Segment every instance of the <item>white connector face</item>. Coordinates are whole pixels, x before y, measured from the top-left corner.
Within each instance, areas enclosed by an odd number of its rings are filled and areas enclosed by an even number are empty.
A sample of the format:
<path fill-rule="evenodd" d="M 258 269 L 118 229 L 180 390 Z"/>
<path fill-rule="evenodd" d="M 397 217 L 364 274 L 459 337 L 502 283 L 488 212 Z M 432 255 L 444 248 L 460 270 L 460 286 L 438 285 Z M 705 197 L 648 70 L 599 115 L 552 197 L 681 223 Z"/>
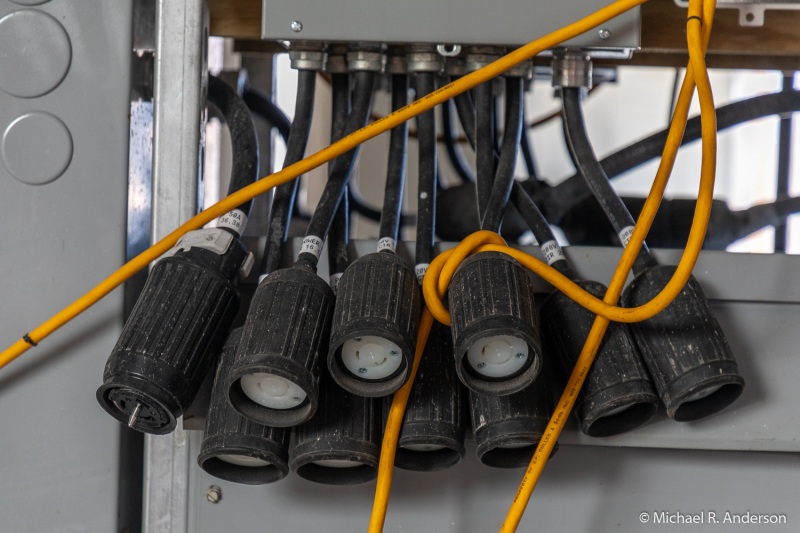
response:
<path fill-rule="evenodd" d="M 239 466 L 256 468 L 259 467 L 267 466 L 271 463 L 262 459 L 238 454 L 225 454 L 216 456 L 218 459 L 227 463 Z"/>
<path fill-rule="evenodd" d="M 467 351 L 467 361 L 471 368 L 479 375 L 491 378 L 502 378 L 512 376 L 525 366 L 529 356 L 529 347 L 523 339 L 509 335 L 496 335 L 478 339 Z"/>
<path fill-rule="evenodd" d="M 241 388 L 245 395 L 258 404 L 271 409 L 285 410 L 294 408 L 302 404 L 306 397 L 305 391 L 292 381 L 277 375 L 259 372 L 242 376 L 240 380 Z"/>
<path fill-rule="evenodd" d="M 707 397 L 713 394 L 719 390 L 723 385 L 719 384 L 721 385 L 711 386 L 702 389 L 690 396 L 685 399 L 684 403 L 696 401 Z"/>
<path fill-rule="evenodd" d="M 326 459 L 322 460 L 314 461 L 313 463 L 319 466 L 331 468 L 352 468 L 357 467 L 362 465 L 363 463 L 356 461 L 349 460 L 343 459 Z"/>
<path fill-rule="evenodd" d="M 376 336 L 364 336 L 347 340 L 342 346 L 341 353 L 342 361 L 346 369 L 357 378 L 368 380 L 378 380 L 390 377 L 399 369 L 402 362 L 402 352 L 399 346 L 384 338 Z"/>

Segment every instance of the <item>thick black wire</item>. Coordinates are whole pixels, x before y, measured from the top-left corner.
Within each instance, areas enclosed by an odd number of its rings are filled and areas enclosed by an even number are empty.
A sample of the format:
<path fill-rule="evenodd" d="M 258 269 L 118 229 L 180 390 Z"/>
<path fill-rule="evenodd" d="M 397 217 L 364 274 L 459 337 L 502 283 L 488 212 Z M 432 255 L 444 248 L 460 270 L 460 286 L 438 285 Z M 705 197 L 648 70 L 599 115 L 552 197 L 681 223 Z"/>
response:
<path fill-rule="evenodd" d="M 252 89 L 245 89 L 242 97 L 245 103 L 252 112 L 260 116 L 276 129 L 286 143 L 288 141 L 292 122 L 275 103 L 257 91 Z"/>
<path fill-rule="evenodd" d="M 268 274 L 277 270 L 281 265 L 283 246 L 288 236 L 289 223 L 293 211 L 300 179 L 295 179 L 277 187 L 273 196 L 265 252 L 262 260 L 261 269 L 261 274 Z M 309 70 L 299 70 L 298 74 L 294 121 L 292 123 L 286 146 L 286 152 L 283 163 L 284 168 L 301 160 L 304 156 L 312 122 L 316 81 L 317 72 Z"/>
<path fill-rule="evenodd" d="M 473 90 L 473 95 L 475 103 L 476 168 L 477 206 L 480 221 L 484 218 L 492 190 L 495 172 L 495 131 L 493 118 L 494 110 L 492 95 L 492 80 L 476 86 Z"/>
<path fill-rule="evenodd" d="M 396 242 L 399 236 L 400 220 L 406 174 L 406 164 L 408 129 L 408 123 L 405 122 L 391 130 L 387 172 L 383 206 L 380 219 L 379 238 L 389 238 Z M 404 74 L 393 74 L 391 91 L 392 111 L 400 109 L 408 103 L 408 77 Z"/>
<path fill-rule="evenodd" d="M 521 136 L 521 143 L 520 145 L 523 158 L 528 175 L 530 179 L 538 180 L 538 174 L 533 153 L 528 134 L 527 128 L 525 128 Z M 526 106 L 524 97 L 523 100 L 523 122 L 526 115 Z"/>
<path fill-rule="evenodd" d="M 232 159 L 231 176 L 228 191 L 229 195 L 255 182 L 259 177 L 259 156 L 255 125 L 251 114 L 243 99 L 238 96 L 233 88 L 215 76 L 209 76 L 208 97 L 208 103 L 217 109 L 221 117 L 227 125 L 231 137 Z M 237 208 L 249 216 L 252 201 L 247 201 Z"/>
<path fill-rule="evenodd" d="M 419 161 L 417 221 L 415 260 L 417 265 L 430 263 L 433 258 L 433 248 L 435 240 L 435 209 L 437 185 L 437 142 L 434 109 L 419 114 L 416 119 L 419 150 Z M 435 91 L 435 73 L 420 72 L 415 74 L 415 89 L 417 98 Z"/>
<path fill-rule="evenodd" d="M 475 177 L 468 166 L 459 147 L 456 144 L 455 132 L 453 130 L 451 111 L 454 104 L 451 99 L 438 106 L 441 108 L 442 128 L 442 135 L 447 154 L 451 164 L 462 182 L 469 183 L 474 183 Z"/>
<path fill-rule="evenodd" d="M 596 157 L 585 128 L 581 106 L 581 88 L 565 88 L 561 90 L 563 105 L 563 118 L 568 146 L 575 162 L 595 197 L 600 204 L 605 214 L 618 234 L 625 228 L 635 226 L 635 221 L 620 198 L 614 190 L 603 168 Z M 655 260 L 644 243 L 635 261 L 633 269 L 636 274 L 644 271 L 656 264 Z"/>
<path fill-rule="evenodd" d="M 486 208 L 481 225 L 482 229 L 497 232 L 499 231 L 514 181 L 514 173 L 523 126 L 522 100 L 523 90 L 523 78 L 511 77 L 505 77 L 506 99 L 504 130 L 500 152 L 500 157 L 489 198 L 486 204 Z"/>
<path fill-rule="evenodd" d="M 723 106 L 717 109 L 717 130 L 721 131 L 736 125 L 770 115 L 800 111 L 800 91 L 793 90 L 758 96 Z M 556 224 L 576 205 L 591 196 L 591 192 L 586 188 L 582 175 L 578 172 L 554 187 L 544 187 L 534 194 L 534 199 L 550 222 Z M 601 163 L 608 177 L 613 178 L 652 159 L 661 155 L 668 133 L 665 129 L 616 152 L 603 159 Z M 688 120 L 681 145 L 700 139 L 700 116 Z"/>
<path fill-rule="evenodd" d="M 468 91 L 455 96 L 453 99 L 459 119 L 469 144 L 474 150 L 476 142 L 475 123 L 476 125 L 475 112 L 475 106 L 470 92 Z"/>
<path fill-rule="evenodd" d="M 330 230 L 330 234 L 328 238 L 329 248 L 329 271 L 331 275 L 343 273 L 350 264 L 348 248 L 349 238 L 349 212 L 347 195 L 344 195 L 337 210 Z"/>
<path fill-rule="evenodd" d="M 520 183 L 515 181 L 511 193 L 511 201 L 527 224 L 537 242 L 541 245 L 549 241 L 557 241 L 552 229 L 544 216 Z M 560 259 L 553 262 L 551 265 L 569 278 L 575 280 L 576 276 L 566 259 Z"/>
<path fill-rule="evenodd" d="M 316 236 L 324 241 L 327 236 L 337 209 L 346 191 L 346 187 L 353 169 L 359 148 L 356 148 L 336 158 L 331 165 L 329 172 L 329 177 L 320 200 L 308 226 L 306 236 Z M 365 71 L 359 71 L 352 75 L 355 80 L 352 98 L 352 110 L 348 117 L 344 134 L 349 134 L 365 126 L 369 118 L 377 73 Z M 302 265 L 315 269 L 319 259 L 312 253 L 304 252 L 298 256 L 298 262 Z"/>
<path fill-rule="evenodd" d="M 330 231 L 329 240 L 329 274 L 342 274 L 349 264 L 349 256 L 347 248 L 349 240 L 349 221 L 350 209 L 348 200 L 351 193 L 349 185 L 337 209 Z M 332 99 L 330 136 L 331 142 L 337 141 L 344 135 L 348 117 L 350 113 L 350 81 L 348 73 L 337 73 L 332 75 Z"/>
<path fill-rule="evenodd" d="M 792 157 L 791 151 L 792 147 L 792 117 L 789 115 L 781 117 L 779 126 L 777 172 L 777 180 L 776 194 L 779 199 L 788 196 L 789 191 Z M 787 236 L 788 229 L 785 219 L 781 223 L 775 226 L 774 241 L 774 252 L 785 252 L 786 248 Z M 793 91 L 794 74 L 790 73 L 783 76 L 782 87 L 783 91 Z"/>

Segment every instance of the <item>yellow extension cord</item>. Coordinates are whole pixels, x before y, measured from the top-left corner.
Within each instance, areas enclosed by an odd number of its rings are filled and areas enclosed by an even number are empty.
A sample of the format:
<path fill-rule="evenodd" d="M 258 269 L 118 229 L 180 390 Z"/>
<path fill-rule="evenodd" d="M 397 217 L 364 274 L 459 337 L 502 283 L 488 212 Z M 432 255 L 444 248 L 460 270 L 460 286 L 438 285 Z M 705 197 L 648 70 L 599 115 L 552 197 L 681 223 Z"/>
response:
<path fill-rule="evenodd" d="M 701 248 L 710 211 L 714 177 L 715 137 L 714 107 L 703 56 L 713 18 L 713 2 L 706 0 L 702 8 L 703 34 L 700 38 L 699 18 L 689 24 L 690 64 L 683 84 L 657 176 L 628 246 L 624 252 L 605 298 L 601 301 L 577 287 L 553 269 L 524 254 L 506 247 L 497 234 L 482 231 L 468 238 L 457 249 L 443 253 L 432 263 L 424 285 L 427 305 L 434 307 L 423 311 L 410 381 L 396 393 L 390 411 L 383 443 L 370 533 L 382 531 L 388 501 L 394 457 L 400 426 L 410 390 L 434 317 L 447 324 L 449 317 L 440 300 L 458 263 L 471 253 L 490 249 L 508 253 L 582 305 L 599 315 L 595 323 L 568 385 L 524 478 L 507 518 L 503 531 L 514 531 L 520 520 L 547 457 L 561 429 L 597 348 L 608 320 L 633 321 L 646 319 L 668 305 L 680 291 L 690 274 Z M 171 248 L 184 233 L 201 227 L 239 205 L 281 184 L 289 181 L 349 151 L 358 145 L 447 100 L 495 77 L 517 64 L 599 25 L 647 0 L 618 0 L 599 11 L 516 50 L 485 67 L 459 79 L 290 166 L 231 195 L 189 220 L 160 241 L 124 265 L 92 289 L 0 353 L 0 369 L 85 310 Z M 703 160 L 700 191 L 692 227 L 686 249 L 674 276 L 666 288 L 649 303 L 636 309 L 625 309 L 614 305 L 658 207 L 682 137 L 694 86 L 693 72 L 699 73 L 697 84 L 703 119 Z M 697 4 L 702 0 L 691 0 L 690 16 L 699 17 Z"/>
<path fill-rule="evenodd" d="M 701 250 L 709 219 L 715 178 L 716 156 L 716 122 L 714 102 L 704 58 L 713 20 L 715 0 L 691 0 L 687 28 L 690 61 L 678 99 L 658 171 L 630 241 L 623 253 L 604 299 L 600 300 L 582 290 L 569 279 L 532 256 L 508 247 L 500 236 L 492 232 L 480 231 L 468 237 L 458 246 L 439 255 L 428 268 L 423 284 L 426 307 L 420 326 L 414 362 L 410 379 L 393 399 L 385 430 L 369 533 L 380 533 L 383 529 L 389 497 L 394 459 L 403 416 L 421 355 L 432 324 L 431 315 L 444 324 L 450 325 L 450 317 L 441 300 L 458 266 L 470 254 L 485 251 L 495 251 L 508 254 L 589 310 L 599 315 L 594 322 L 578 360 L 524 476 L 500 531 L 506 533 L 516 531 L 537 482 L 572 409 L 578 393 L 590 368 L 610 320 L 622 322 L 634 322 L 649 319 L 668 306 L 680 292 L 688 280 Z M 695 85 L 701 106 L 703 151 L 697 204 L 687 245 L 673 277 L 664 289 L 648 303 L 636 308 L 620 308 L 615 305 L 630 271 L 653 221 L 671 173 L 682 138 Z"/>

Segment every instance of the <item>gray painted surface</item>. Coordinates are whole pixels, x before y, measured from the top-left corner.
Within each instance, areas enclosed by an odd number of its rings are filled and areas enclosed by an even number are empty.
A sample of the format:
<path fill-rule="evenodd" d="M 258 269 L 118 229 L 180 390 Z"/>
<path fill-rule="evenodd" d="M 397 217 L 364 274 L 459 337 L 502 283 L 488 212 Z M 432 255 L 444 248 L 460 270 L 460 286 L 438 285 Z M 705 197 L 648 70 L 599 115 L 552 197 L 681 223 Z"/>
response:
<path fill-rule="evenodd" d="M 9 172 L 8 161 L 0 162 L 0 215 L 4 228 L 0 243 L 0 342 L 4 348 L 85 292 L 122 263 L 125 250 L 128 136 L 130 29 L 130 1 L 49 2 L 29 7 L 4 0 L 0 2 L 0 17 L 30 9 L 20 20 L 35 21 L 11 49 L 4 47 L 3 54 L 23 53 L 27 45 L 38 47 L 38 54 L 56 54 L 40 64 L 63 65 L 64 50 L 48 51 L 53 39 L 36 31 L 44 20 L 60 25 L 70 42 L 71 58 L 62 79 L 40 73 L 36 87 L 27 87 L 34 96 L 22 99 L 0 90 L 0 134 L 19 117 L 33 112 L 55 117 L 69 133 L 73 149 L 64 171 L 47 184 L 31 185 L 18 180 Z M 117 290 L 87 312 L 0 371 L 0 477 L 5 485 L 0 503 L 0 530 L 4 532 L 65 532 L 112 531 L 116 528 L 119 449 L 119 424 L 103 413 L 94 396 L 101 379 L 104 365 L 122 325 L 122 292 Z M 13 146 L 12 165 L 19 169 L 51 169 L 65 164 L 64 151 L 54 153 L 45 137 L 26 132 L 26 142 Z M 27 75 L 23 66 L 4 63 L 2 78 Z"/>
<path fill-rule="evenodd" d="M 542 531 L 578 533 L 634 532 L 797 531 L 800 527 L 797 493 L 800 488 L 800 459 L 796 454 L 592 447 L 563 445 L 547 466 L 517 531 L 523 532 Z M 234 531 L 242 533 L 319 531 L 329 533 L 367 531 L 374 490 L 374 482 L 352 487 L 337 487 L 314 484 L 292 474 L 273 485 L 250 487 L 217 480 L 193 465 L 193 480 L 190 496 L 190 523 L 192 532 Z M 414 473 L 396 469 L 384 532 L 390 533 L 486 533 L 498 530 L 524 472 L 486 468 L 474 457 L 474 444 L 469 440 L 466 459 L 449 470 L 432 473 Z M 785 525 L 722 524 L 725 512 L 741 514 L 748 512 L 786 515 Z M 704 514 L 705 525 L 654 524 L 654 512 Z M 211 484 L 222 488 L 222 500 L 217 504 L 207 503 L 205 494 Z M 720 524 L 708 524 L 708 511 L 715 512 Z M 193 456 L 199 449 L 199 432 L 193 442 Z M 640 513 L 647 513 L 648 525 L 640 522 Z"/>
<path fill-rule="evenodd" d="M 556 30 L 610 4 L 605 0 L 563 0 L 556 2 L 502 2 L 502 10 L 497 2 L 483 0 L 452 0 L 446 1 L 406 0 L 263 0 L 262 39 L 346 41 L 374 41 L 388 43 L 403 43 L 407 42 L 508 45 L 521 45 Z M 572 40 L 568 44 L 596 48 L 632 49 L 639 47 L 639 10 L 636 8 Z M 605 40 L 599 38 L 599 28 L 608 30 L 611 36 Z M 302 22 L 302 30 L 298 32 L 292 30 L 292 21 Z"/>

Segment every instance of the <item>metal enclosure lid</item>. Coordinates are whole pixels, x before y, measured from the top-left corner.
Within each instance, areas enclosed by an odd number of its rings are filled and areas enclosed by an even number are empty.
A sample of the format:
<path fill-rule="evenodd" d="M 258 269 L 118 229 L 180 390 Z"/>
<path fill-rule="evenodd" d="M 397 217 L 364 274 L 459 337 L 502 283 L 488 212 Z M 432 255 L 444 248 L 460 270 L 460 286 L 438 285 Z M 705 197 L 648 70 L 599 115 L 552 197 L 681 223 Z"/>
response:
<path fill-rule="evenodd" d="M 0 343 L 6 347 L 93 286 L 123 263 L 125 253 L 132 1 L 31 2 L 0 0 L 0 42 L 4 43 L 0 70 L 5 81 L 0 88 L 0 220 L 5 228 L 0 239 Z M 9 483 L 0 504 L 0 531 L 118 531 L 118 495 L 120 460 L 120 425 L 99 410 L 94 392 L 102 379 L 103 367 L 123 323 L 123 293 L 116 291 L 0 371 L 0 477 Z"/>
<path fill-rule="evenodd" d="M 521 45 L 558 29 L 608 5 L 609 0 L 567 0 L 536 2 L 513 1 L 495 2 L 484 0 L 451 0 L 443 2 L 432 2 L 428 0 L 336 0 L 263 0 L 262 38 L 272 40 L 368 41 L 386 43 L 437 43 L 500 45 Z M 631 50 L 640 47 L 640 9 L 636 8 L 572 40 L 567 44 L 592 49 L 615 51 Z"/>

